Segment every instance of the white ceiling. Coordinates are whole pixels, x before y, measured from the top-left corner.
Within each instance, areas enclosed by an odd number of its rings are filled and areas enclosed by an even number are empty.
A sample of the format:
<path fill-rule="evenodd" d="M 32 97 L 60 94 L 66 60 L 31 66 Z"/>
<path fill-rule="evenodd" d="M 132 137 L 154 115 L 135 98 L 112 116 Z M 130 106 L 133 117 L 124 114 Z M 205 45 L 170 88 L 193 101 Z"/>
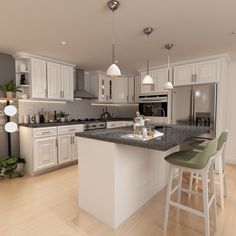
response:
<path fill-rule="evenodd" d="M 236 28 L 236 0 L 120 0 L 121 5 L 116 13 L 117 45 L 117 57 L 122 71 L 131 72 L 145 66 L 146 52 L 146 44 L 145 37 L 141 30 L 147 26 L 152 26 L 154 31 L 150 38 L 150 54 L 151 66 L 166 63 L 166 52 L 162 45 L 172 41 L 176 46 L 172 52 L 172 61 L 185 60 L 198 57 L 221 53 L 229 53 L 232 58 L 236 60 L 236 35 L 231 34 L 232 30 Z M 112 15 L 106 6 L 106 0 L 41 0 L 37 1 L 29 0 L 0 0 L 0 52 L 12 53 L 22 51 L 63 60 L 74 63 L 84 69 L 91 70 L 105 70 L 111 61 L 111 47 Z M 58 44 L 62 40 L 67 41 L 68 45 L 64 48 Z"/>

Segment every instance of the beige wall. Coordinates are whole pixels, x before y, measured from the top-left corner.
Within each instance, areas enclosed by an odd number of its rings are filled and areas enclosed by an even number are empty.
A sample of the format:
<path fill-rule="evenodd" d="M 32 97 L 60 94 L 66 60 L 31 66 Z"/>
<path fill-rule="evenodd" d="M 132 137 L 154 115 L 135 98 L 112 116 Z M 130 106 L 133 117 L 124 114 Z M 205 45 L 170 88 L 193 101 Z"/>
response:
<path fill-rule="evenodd" d="M 227 89 L 226 88 L 227 94 L 227 98 L 225 104 L 226 108 L 226 115 L 225 113 L 226 119 L 226 124 L 229 131 L 229 143 L 226 150 L 226 154 L 227 160 L 228 162 L 236 164 L 236 61 L 234 61 L 229 64 L 228 78 Z"/>

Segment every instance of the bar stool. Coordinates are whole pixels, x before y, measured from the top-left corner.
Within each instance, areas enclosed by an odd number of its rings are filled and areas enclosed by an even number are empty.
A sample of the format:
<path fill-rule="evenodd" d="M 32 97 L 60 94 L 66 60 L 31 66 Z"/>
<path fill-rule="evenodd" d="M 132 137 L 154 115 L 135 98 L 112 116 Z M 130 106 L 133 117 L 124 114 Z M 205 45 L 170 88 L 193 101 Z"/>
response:
<path fill-rule="evenodd" d="M 195 214 L 204 218 L 205 226 L 205 235 L 208 236 L 210 235 L 210 228 L 209 211 L 211 206 L 213 205 L 214 211 L 214 217 L 215 227 L 217 231 L 217 221 L 216 202 L 214 180 L 214 165 L 216 156 L 217 144 L 217 140 L 213 140 L 208 142 L 208 143 L 202 152 L 186 151 L 180 151 L 171 154 L 164 158 L 170 165 L 169 176 L 168 181 L 167 192 L 167 196 L 164 217 L 164 232 L 167 232 L 169 209 L 170 206 L 173 206 L 177 208 L 177 213 L 179 216 L 179 209 L 181 209 L 189 212 Z M 201 174 L 202 178 L 203 188 L 203 204 L 204 208 L 203 212 L 181 204 L 181 192 L 184 192 L 193 194 L 202 195 L 201 193 L 198 193 L 188 189 L 184 189 L 182 186 L 182 175 L 183 171 L 192 173 L 192 172 Z M 172 185 L 175 169 L 179 169 L 179 177 L 177 186 L 172 189 Z M 175 193 L 178 189 L 176 202 L 171 200 L 171 195 Z M 208 173 L 210 177 L 210 191 L 211 195 L 209 201 L 208 180 Z"/>
<path fill-rule="evenodd" d="M 227 188 L 226 173 L 225 148 L 228 141 L 228 130 L 224 130 L 221 134 L 218 139 L 217 148 L 217 156 L 215 162 L 215 174 L 219 176 L 219 181 L 215 181 L 215 183 L 219 185 L 220 193 L 220 205 L 223 210 L 224 208 L 224 199 L 227 195 Z M 192 145 L 194 151 L 202 151 L 205 147 L 207 145 L 208 141 L 204 141 L 204 142 L 196 144 L 196 143 Z M 193 182 L 194 177 L 196 179 L 196 183 L 197 185 L 200 178 L 198 174 L 191 173 L 190 179 L 189 190 L 192 190 Z M 189 193 L 189 198 L 191 198 L 191 196 Z"/>

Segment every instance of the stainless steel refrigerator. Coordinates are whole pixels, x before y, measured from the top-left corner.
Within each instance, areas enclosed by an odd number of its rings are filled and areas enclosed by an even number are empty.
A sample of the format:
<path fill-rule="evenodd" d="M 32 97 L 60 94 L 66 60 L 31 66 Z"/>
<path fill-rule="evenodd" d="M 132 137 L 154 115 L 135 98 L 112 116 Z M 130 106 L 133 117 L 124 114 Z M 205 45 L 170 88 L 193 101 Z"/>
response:
<path fill-rule="evenodd" d="M 210 127 L 210 131 L 206 134 L 202 135 L 202 137 L 209 138 L 214 138 L 216 135 L 216 122 L 217 88 L 217 84 L 208 84 L 204 85 L 199 85 L 187 86 L 175 87 L 173 92 L 172 103 L 172 124 L 178 124 L 189 125 Z"/>

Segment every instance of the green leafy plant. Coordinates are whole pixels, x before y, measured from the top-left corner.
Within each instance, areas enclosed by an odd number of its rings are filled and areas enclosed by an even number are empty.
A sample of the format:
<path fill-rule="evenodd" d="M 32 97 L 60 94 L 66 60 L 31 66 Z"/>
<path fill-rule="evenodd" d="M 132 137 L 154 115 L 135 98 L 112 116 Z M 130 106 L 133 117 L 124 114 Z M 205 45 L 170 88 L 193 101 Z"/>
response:
<path fill-rule="evenodd" d="M 7 92 L 22 92 L 19 88 L 21 87 L 17 86 L 16 87 L 15 81 L 14 83 L 12 79 L 10 82 L 4 85 L 0 85 L 0 91 Z"/>
<path fill-rule="evenodd" d="M 60 112 L 60 117 L 63 118 L 65 117 L 65 112 L 60 111 L 62 112 Z"/>
<path fill-rule="evenodd" d="M 17 168 L 17 164 L 20 163 L 25 163 L 25 160 L 19 157 L 16 157 L 8 156 L 0 159 L 0 179 L 8 178 L 23 177 L 24 175 L 24 174 L 16 170 Z"/>

